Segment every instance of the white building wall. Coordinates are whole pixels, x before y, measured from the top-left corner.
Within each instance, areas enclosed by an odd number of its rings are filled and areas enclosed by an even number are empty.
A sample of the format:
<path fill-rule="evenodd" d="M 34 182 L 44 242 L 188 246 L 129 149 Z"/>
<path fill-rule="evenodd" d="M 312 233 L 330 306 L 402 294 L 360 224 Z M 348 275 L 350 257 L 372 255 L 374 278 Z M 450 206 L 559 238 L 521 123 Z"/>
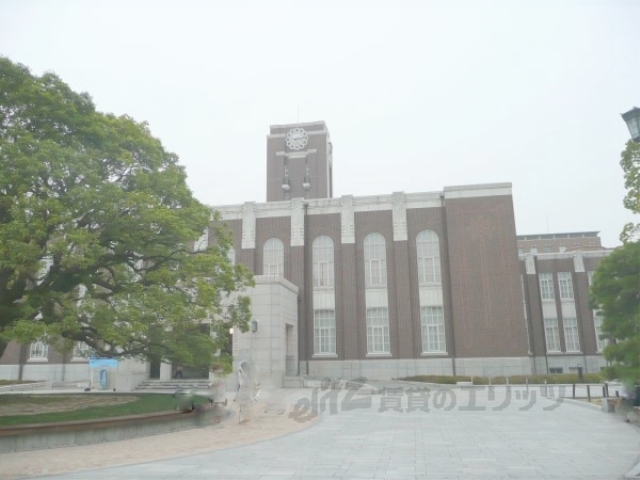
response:
<path fill-rule="evenodd" d="M 238 372 L 241 362 L 245 361 L 249 363 L 253 382 L 262 388 L 271 387 L 279 388 L 283 386 L 283 381 L 286 371 L 286 354 L 292 355 L 294 364 L 298 364 L 298 335 L 297 298 L 298 288 L 280 276 L 255 276 L 256 286 L 244 293 L 251 297 L 253 318 L 257 321 L 257 332 L 250 331 L 243 333 L 236 327 L 233 332 L 234 352 L 234 370 Z M 237 388 L 237 378 L 232 375 L 227 384 L 227 388 Z M 287 345 L 287 325 L 291 325 L 289 332 L 290 337 Z"/>

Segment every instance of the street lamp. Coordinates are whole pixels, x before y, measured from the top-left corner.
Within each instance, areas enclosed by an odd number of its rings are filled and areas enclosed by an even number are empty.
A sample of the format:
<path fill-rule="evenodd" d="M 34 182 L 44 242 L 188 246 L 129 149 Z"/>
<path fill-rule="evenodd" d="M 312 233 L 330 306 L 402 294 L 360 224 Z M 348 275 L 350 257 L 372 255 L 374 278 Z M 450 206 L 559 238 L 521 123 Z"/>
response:
<path fill-rule="evenodd" d="M 640 142 L 640 108 L 634 107 L 629 111 L 622 114 L 622 116 L 628 127 L 631 137 L 634 142 Z"/>

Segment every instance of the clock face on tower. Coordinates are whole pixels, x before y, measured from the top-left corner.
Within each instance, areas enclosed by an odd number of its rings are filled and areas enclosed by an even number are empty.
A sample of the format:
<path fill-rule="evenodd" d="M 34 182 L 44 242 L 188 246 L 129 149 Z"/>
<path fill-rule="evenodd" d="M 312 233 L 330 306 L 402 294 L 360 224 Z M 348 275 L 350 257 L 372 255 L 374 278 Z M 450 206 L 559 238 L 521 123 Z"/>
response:
<path fill-rule="evenodd" d="M 286 145 L 293 150 L 299 150 L 303 148 L 307 145 L 308 141 L 308 134 L 303 128 L 297 127 L 290 130 L 286 135 Z"/>

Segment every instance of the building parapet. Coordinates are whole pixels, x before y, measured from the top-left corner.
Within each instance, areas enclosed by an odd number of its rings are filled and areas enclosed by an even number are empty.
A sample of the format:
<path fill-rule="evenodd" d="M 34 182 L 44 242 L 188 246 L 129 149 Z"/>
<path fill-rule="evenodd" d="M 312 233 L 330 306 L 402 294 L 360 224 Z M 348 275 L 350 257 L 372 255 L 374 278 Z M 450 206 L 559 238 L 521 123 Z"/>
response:
<path fill-rule="evenodd" d="M 277 275 L 257 275 L 253 277 L 256 285 L 275 284 L 279 284 L 285 287 L 290 290 L 297 295 L 299 288 L 295 285 L 281 276 Z"/>

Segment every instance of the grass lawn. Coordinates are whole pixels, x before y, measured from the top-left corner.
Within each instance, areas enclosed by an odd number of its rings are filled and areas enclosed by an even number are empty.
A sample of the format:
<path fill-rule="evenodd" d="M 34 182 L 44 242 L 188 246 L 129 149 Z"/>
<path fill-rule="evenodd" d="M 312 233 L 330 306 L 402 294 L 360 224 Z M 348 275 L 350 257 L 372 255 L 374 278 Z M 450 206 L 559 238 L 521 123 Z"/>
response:
<path fill-rule="evenodd" d="M 0 395 L 0 427 L 41 423 L 48 423 L 79 420 L 87 420 L 175 410 L 175 399 L 170 394 L 151 394 L 147 393 L 131 394 L 95 394 L 87 393 L 70 395 L 63 394 L 45 395 L 11 394 Z M 39 408 L 46 411 L 42 413 L 3 415 L 1 410 L 27 404 L 31 410 L 37 412 Z M 134 398 L 134 400 L 116 404 L 97 405 L 101 400 L 108 401 L 110 397 L 121 397 Z M 195 396 L 195 404 L 204 404 L 208 402 L 207 398 Z M 55 411 L 56 405 L 60 405 L 60 409 L 65 411 Z"/>

